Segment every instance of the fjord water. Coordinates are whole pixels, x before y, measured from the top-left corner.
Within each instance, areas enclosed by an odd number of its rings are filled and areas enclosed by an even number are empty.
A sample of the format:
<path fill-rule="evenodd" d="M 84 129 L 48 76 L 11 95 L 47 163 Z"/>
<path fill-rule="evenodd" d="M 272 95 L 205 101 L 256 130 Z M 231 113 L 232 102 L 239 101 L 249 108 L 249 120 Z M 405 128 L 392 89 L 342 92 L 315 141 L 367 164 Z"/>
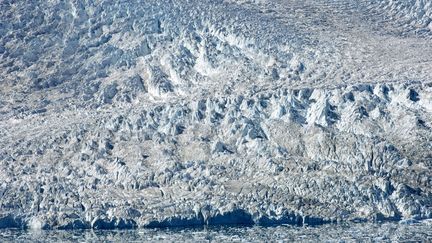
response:
<path fill-rule="evenodd" d="M 117 231 L 105 230 L 88 230 L 70 231 L 52 230 L 42 231 L 4 230 L 0 231 L 0 242 L 8 242 L 12 241 L 27 242 L 148 242 L 162 241 L 165 242 L 294 242 L 405 242 L 428 242 L 432 241 L 432 221 L 423 221 L 421 222 L 407 222 L 397 223 L 393 222 L 383 223 L 330 224 L 317 227 L 277 226 L 279 227 L 213 227 L 205 228 L 201 227 L 191 228 L 157 229 L 115 230 Z"/>

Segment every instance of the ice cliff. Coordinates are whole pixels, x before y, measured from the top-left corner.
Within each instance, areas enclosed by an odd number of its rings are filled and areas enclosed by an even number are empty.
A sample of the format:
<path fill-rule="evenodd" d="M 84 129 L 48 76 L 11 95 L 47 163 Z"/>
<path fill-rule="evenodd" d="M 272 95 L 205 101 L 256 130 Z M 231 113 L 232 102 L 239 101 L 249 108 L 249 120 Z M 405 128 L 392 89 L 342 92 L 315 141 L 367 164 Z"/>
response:
<path fill-rule="evenodd" d="M 432 218 L 432 42 L 431 1 L 354 1 L 304 0 L 284 1 L 192 1 L 182 0 L 160 1 L 119 1 L 109 0 L 87 1 L 4 1 L 0 5 L 0 228 L 72 229 L 83 228 L 107 229 L 118 228 L 243 224 L 247 225 L 314 224 L 341 221 L 419 219 Z"/>

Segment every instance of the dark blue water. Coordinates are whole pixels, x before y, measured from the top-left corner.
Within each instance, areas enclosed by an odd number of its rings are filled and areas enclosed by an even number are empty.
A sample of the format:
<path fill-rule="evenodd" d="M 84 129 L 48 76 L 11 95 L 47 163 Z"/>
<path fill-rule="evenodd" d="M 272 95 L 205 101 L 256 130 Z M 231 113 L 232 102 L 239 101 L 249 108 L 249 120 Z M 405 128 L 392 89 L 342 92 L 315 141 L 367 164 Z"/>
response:
<path fill-rule="evenodd" d="M 91 230 L 77 231 L 37 231 L 15 230 L 0 230 L 0 242 L 9 242 L 13 241 L 24 242 L 161 242 L 263 242 L 286 242 L 290 241 L 311 242 L 418 242 L 432 242 L 432 221 L 421 221 L 423 222 L 410 223 L 354 224 L 332 224 L 315 227 L 281 226 L 275 227 L 221 227 L 199 228 L 155 229 L 141 229 L 122 231 L 95 231 Z"/>

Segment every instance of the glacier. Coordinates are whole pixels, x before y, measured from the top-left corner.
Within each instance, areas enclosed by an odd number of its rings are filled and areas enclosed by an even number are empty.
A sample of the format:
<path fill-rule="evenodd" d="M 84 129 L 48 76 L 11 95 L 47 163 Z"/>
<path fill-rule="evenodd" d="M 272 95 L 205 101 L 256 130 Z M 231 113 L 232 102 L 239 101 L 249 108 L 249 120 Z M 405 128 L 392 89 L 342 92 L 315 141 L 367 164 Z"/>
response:
<path fill-rule="evenodd" d="M 118 229 L 214 225 L 314 225 L 344 221 L 420 220 L 432 217 L 432 1 L 310 0 L 172 0 L 126 1 L 112 0 L 24 1 L 2 0 L 0 7 L 0 228 L 63 229 Z"/>

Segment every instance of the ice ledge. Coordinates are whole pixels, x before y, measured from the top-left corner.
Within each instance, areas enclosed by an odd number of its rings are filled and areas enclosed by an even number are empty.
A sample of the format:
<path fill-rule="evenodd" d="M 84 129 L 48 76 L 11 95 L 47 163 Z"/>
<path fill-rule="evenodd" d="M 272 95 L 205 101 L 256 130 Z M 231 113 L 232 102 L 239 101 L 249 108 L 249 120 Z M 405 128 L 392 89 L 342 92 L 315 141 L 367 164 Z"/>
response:
<path fill-rule="evenodd" d="M 282 225 L 305 226 L 303 225 L 315 226 L 332 223 L 339 223 L 346 220 L 331 218 L 324 218 L 317 216 L 307 215 L 303 216 L 293 212 L 287 212 L 278 216 L 260 215 L 258 216 L 242 209 L 234 209 L 234 210 L 222 213 L 218 213 L 206 219 L 201 212 L 194 216 L 186 215 L 180 215 L 169 217 L 142 221 L 142 225 L 133 219 L 113 217 L 114 218 L 102 218 L 96 217 L 91 222 L 80 218 L 68 220 L 63 222 L 53 221 L 42 221 L 33 217 L 29 218 L 17 216 L 10 214 L 0 216 L 0 229 L 14 228 L 17 229 L 43 230 L 80 230 L 84 229 L 105 230 L 119 230 L 141 228 L 165 228 L 188 227 L 211 226 L 258 226 L 269 227 Z M 401 224 L 413 221 L 417 222 L 420 220 L 430 220 L 431 218 L 414 217 L 409 219 L 404 219 L 399 215 L 392 217 L 386 217 L 381 214 L 377 214 L 372 218 L 354 218 L 345 221 L 357 223 L 362 222 L 378 222 L 389 221 L 400 222 Z"/>

